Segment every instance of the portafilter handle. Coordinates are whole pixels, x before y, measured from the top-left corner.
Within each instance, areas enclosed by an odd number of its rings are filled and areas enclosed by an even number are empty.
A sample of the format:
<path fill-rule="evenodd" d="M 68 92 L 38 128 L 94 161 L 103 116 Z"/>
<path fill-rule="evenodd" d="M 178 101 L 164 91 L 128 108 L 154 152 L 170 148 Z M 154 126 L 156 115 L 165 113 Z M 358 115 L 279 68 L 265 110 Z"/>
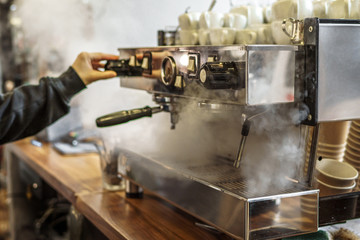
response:
<path fill-rule="evenodd" d="M 150 117 L 153 115 L 152 114 L 160 112 L 164 110 L 163 106 L 153 107 L 146 106 L 143 108 L 128 110 L 126 110 L 117 112 L 102 116 L 96 119 L 96 123 L 97 127 L 105 127 L 112 126 L 128 122 L 129 121 L 138 119 L 144 117 Z"/>

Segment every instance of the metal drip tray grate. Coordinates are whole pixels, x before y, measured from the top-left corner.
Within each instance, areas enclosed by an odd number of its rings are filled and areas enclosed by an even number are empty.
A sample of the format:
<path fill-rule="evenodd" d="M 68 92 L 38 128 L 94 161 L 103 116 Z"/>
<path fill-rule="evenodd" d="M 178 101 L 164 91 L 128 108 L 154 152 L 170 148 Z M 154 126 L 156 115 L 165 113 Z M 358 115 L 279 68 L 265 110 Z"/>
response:
<path fill-rule="evenodd" d="M 298 192 L 304 190 L 304 187 L 289 180 L 284 177 L 285 186 L 281 187 L 272 183 L 271 180 L 261 179 L 258 181 L 253 181 L 244 175 L 242 169 L 237 169 L 230 165 L 225 163 L 214 163 L 216 164 L 197 166 L 193 166 L 181 169 L 185 174 L 193 178 L 212 186 L 232 193 L 236 195 L 242 196 L 247 198 L 251 198 L 275 195 L 282 194 L 286 194 Z M 175 168 L 179 170 L 179 166 Z"/>
<path fill-rule="evenodd" d="M 223 158 L 216 158 L 196 160 L 169 156 L 165 157 L 153 154 L 140 155 L 126 150 L 122 150 L 121 165 L 121 174 L 146 189 L 156 194 L 212 226 L 239 239 L 263 239 L 264 234 L 270 233 L 279 238 L 295 234 L 308 233 L 317 229 L 317 205 L 318 191 L 310 190 L 287 179 L 287 186 L 280 188 L 272 182 L 264 180 L 268 185 L 263 192 L 253 184 L 259 181 L 253 181 L 254 174 L 246 170 L 245 167 L 237 169 L 232 166 L 232 162 Z M 310 209 L 307 213 L 302 211 L 302 201 L 310 201 Z"/>

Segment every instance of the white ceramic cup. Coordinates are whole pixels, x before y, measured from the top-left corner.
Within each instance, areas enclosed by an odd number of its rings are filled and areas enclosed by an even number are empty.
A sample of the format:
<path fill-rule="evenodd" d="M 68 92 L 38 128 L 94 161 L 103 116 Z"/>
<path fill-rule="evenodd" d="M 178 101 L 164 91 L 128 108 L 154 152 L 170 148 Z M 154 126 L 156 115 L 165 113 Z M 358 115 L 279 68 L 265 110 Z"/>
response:
<path fill-rule="evenodd" d="M 210 37 L 210 33 L 209 29 L 199 29 L 199 44 L 202 45 L 211 45 Z"/>
<path fill-rule="evenodd" d="M 185 13 L 181 15 L 178 17 L 179 27 L 184 30 L 197 29 L 199 28 L 199 21 L 201 13 L 199 12 L 188 12 L 190 13 Z"/>
<path fill-rule="evenodd" d="M 181 29 L 179 32 L 180 37 L 180 41 L 182 45 L 195 45 L 199 43 L 199 41 L 198 30 L 187 30 Z"/>
<path fill-rule="evenodd" d="M 271 26 L 272 36 L 275 43 L 278 44 L 284 45 L 291 44 L 291 40 L 290 40 L 289 36 L 287 36 L 284 32 L 282 28 L 282 20 L 272 21 Z M 289 30 L 290 32 L 290 29 Z"/>
<path fill-rule="evenodd" d="M 237 13 L 243 15 L 247 17 L 247 25 L 250 26 L 254 24 L 260 24 L 264 23 L 264 21 L 263 8 L 259 6 L 253 5 L 243 5 L 245 6 L 240 6 L 232 8 L 230 11 L 230 13 Z"/>
<path fill-rule="evenodd" d="M 210 30 L 209 28 L 210 39 L 211 45 L 230 45 L 234 43 L 235 42 L 235 38 L 236 30 L 233 28 L 211 28 Z"/>
<path fill-rule="evenodd" d="M 313 17 L 323 18 L 327 18 L 327 0 L 313 0 Z"/>
<path fill-rule="evenodd" d="M 312 17 L 313 13 L 313 5 L 312 0 L 278 0 L 272 4 L 271 13 L 272 11 L 272 21 L 281 20 L 288 18 L 303 19 L 307 17 Z"/>
<path fill-rule="evenodd" d="M 346 2 L 348 9 L 348 18 L 351 19 L 359 19 L 360 17 L 360 0 L 343 0 Z"/>
<path fill-rule="evenodd" d="M 292 1 L 290 0 L 278 0 L 273 3 L 271 7 L 271 18 L 272 22 L 274 21 L 286 19 L 286 18 L 290 17 L 289 14 L 289 9 L 292 3 Z"/>
<path fill-rule="evenodd" d="M 257 35 L 257 39 L 256 43 L 259 44 L 271 44 L 273 43 L 273 39 L 272 34 L 271 24 L 257 24 L 252 26 L 250 29 L 256 31 Z"/>
<path fill-rule="evenodd" d="M 236 13 L 226 13 L 224 17 L 224 27 L 227 27 L 239 29 L 244 29 L 247 25 L 247 17 L 243 15 Z"/>
<path fill-rule="evenodd" d="M 344 19 L 349 18 L 349 11 L 348 4 L 346 1 L 342 0 L 329 0 L 327 3 L 327 16 L 332 19 Z"/>
<path fill-rule="evenodd" d="M 207 11 L 209 12 L 202 12 L 200 16 L 199 23 L 199 27 L 203 29 L 216 28 L 220 28 L 224 26 L 224 21 L 225 21 L 223 13 L 217 12 Z"/>
<path fill-rule="evenodd" d="M 270 23 L 272 19 L 271 17 L 272 13 L 271 9 L 271 5 L 267 5 L 269 6 L 265 6 L 264 5 L 263 10 L 264 23 Z"/>
<path fill-rule="evenodd" d="M 235 43 L 238 44 L 256 44 L 257 40 L 257 33 L 255 30 L 249 29 L 240 29 L 242 30 L 237 30 L 236 33 Z"/>

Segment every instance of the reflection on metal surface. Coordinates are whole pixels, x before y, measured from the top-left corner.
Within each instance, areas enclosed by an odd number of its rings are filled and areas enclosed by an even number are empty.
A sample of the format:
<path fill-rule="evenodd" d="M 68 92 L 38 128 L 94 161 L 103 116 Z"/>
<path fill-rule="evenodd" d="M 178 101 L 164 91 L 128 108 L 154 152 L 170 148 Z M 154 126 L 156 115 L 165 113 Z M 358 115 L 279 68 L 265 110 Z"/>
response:
<path fill-rule="evenodd" d="M 280 51 L 267 50 L 261 51 L 256 50 L 254 51 L 249 51 L 248 63 L 247 100 L 248 104 L 251 105 L 270 104 L 292 102 L 294 101 L 295 89 L 294 85 L 295 81 L 295 51 L 278 50 Z"/>
<path fill-rule="evenodd" d="M 125 87 L 141 89 L 154 93 L 168 94 L 205 100 L 211 100 L 215 102 L 228 103 L 243 105 L 252 105 L 286 103 L 294 102 L 294 98 L 295 88 L 294 83 L 295 53 L 298 49 L 298 46 L 235 45 L 231 46 L 195 46 L 185 47 L 179 46 L 167 47 L 129 49 L 119 49 L 122 58 L 130 58 L 133 56 L 139 56 L 138 61 L 145 60 L 145 54 L 151 54 L 151 58 L 146 57 L 147 65 L 151 66 L 152 74 L 143 74 L 143 77 L 121 77 L 121 86 Z M 205 80 L 200 78 L 200 73 L 207 65 L 211 66 L 210 70 L 207 72 L 206 83 L 208 90 L 199 88 L 198 84 L 204 84 Z M 183 77 L 185 89 L 177 89 L 172 87 L 177 75 Z M 191 66 L 182 64 L 186 58 L 188 63 L 195 63 Z M 215 58 L 214 62 L 209 62 L 209 58 Z M 156 72 L 162 73 L 157 77 Z"/>
<path fill-rule="evenodd" d="M 248 185 L 247 177 L 242 175 L 237 169 L 232 167 L 226 160 L 209 161 L 209 165 L 199 165 L 193 161 L 178 163 L 175 159 L 171 160 L 153 156 L 149 153 L 147 157 L 122 149 L 123 159 L 124 159 L 121 172 L 126 178 L 130 178 L 145 188 L 168 200 L 177 206 L 196 215 L 210 225 L 234 237 L 242 239 L 255 239 L 267 236 L 280 237 L 316 231 L 317 227 L 318 191 L 306 189 L 300 185 L 289 181 L 288 187 L 279 190 L 278 187 L 270 187 L 267 192 L 260 193 L 255 189 Z M 130 173 L 125 169 L 131 169 Z"/>
<path fill-rule="evenodd" d="M 358 40 L 360 37 L 360 28 L 359 24 L 320 24 L 319 37 L 320 44 L 319 45 L 319 78 L 318 82 L 319 86 L 319 101 L 318 105 L 319 109 L 319 121 L 323 122 L 328 121 L 341 120 L 358 119 L 360 115 L 360 111 L 358 104 L 360 101 L 360 83 L 359 78 L 360 74 L 360 70 L 359 66 L 360 62 L 358 47 Z"/>

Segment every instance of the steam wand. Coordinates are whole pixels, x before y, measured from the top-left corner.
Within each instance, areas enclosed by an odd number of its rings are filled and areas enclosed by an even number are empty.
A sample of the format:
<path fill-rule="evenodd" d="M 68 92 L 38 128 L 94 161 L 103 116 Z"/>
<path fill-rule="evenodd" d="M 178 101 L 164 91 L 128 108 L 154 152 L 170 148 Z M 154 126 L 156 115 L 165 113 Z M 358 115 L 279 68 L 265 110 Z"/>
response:
<path fill-rule="evenodd" d="M 256 117 L 261 115 L 268 111 L 270 109 L 266 109 L 265 111 L 258 113 L 252 116 L 248 117 L 244 114 L 243 113 L 244 121 L 241 133 L 242 136 L 240 141 L 240 145 L 238 151 L 237 157 L 233 164 L 233 165 L 235 168 L 239 168 L 240 166 L 240 162 L 241 162 L 245 146 L 246 140 L 250 130 L 251 124 L 251 120 Z"/>
<path fill-rule="evenodd" d="M 240 145 L 238 151 L 237 157 L 233 165 L 235 168 L 239 168 L 240 166 L 240 162 L 241 162 L 247 137 L 249 133 L 251 124 L 251 122 L 245 115 L 245 120 L 243 124 L 241 134 L 242 136 L 240 141 Z"/>

